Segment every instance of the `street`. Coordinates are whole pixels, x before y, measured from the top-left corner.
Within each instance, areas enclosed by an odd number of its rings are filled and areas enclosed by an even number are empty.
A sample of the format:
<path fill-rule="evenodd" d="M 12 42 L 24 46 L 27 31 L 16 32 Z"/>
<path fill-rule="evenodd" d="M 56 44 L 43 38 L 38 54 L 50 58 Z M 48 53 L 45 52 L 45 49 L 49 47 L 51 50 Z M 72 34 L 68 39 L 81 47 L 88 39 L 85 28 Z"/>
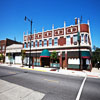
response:
<path fill-rule="evenodd" d="M 31 89 L 38 92 L 45 94 L 42 100 L 76 100 L 76 98 L 82 83 L 84 79 L 84 77 L 80 77 L 65 75 L 55 74 L 44 72 L 29 70 L 15 68 L 11 67 L 13 68 L 8 67 L 0 66 L 0 79 L 22 86 L 26 88 Z M 84 84 L 83 91 L 82 89 L 82 94 L 80 96 L 80 100 L 100 100 L 100 79 L 92 78 L 87 78 Z"/>

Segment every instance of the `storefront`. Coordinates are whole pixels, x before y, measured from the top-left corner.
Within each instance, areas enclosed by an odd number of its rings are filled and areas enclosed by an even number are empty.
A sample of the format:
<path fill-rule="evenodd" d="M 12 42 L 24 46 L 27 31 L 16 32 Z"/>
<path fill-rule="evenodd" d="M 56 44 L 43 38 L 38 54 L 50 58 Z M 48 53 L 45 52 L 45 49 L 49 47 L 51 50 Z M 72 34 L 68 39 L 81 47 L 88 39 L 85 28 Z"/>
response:
<path fill-rule="evenodd" d="M 49 67 L 50 65 L 50 53 L 46 48 L 45 51 L 44 49 L 40 55 L 41 61 L 41 65 L 42 67 L 47 66 Z"/>

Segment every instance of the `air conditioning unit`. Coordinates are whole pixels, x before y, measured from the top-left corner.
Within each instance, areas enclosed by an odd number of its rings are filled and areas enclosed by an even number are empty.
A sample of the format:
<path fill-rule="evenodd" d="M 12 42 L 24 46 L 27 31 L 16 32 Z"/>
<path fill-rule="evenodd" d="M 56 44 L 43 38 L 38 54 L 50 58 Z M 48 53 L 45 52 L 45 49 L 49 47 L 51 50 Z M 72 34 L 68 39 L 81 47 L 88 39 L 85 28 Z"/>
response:
<path fill-rule="evenodd" d="M 77 42 L 74 42 L 74 45 L 77 45 Z"/>

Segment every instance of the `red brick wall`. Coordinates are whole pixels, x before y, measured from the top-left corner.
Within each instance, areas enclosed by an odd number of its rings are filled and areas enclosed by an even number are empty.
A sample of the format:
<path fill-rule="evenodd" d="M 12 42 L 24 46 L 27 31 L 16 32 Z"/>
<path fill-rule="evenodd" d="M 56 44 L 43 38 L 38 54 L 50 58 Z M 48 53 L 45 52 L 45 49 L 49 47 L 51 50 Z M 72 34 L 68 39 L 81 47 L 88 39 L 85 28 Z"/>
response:
<path fill-rule="evenodd" d="M 71 37 L 71 45 L 73 42 L 73 37 Z"/>
<path fill-rule="evenodd" d="M 49 41 L 47 39 L 47 47 L 49 45 Z"/>
<path fill-rule="evenodd" d="M 52 37 L 52 31 L 47 31 L 48 35 L 48 37 Z"/>
<path fill-rule="evenodd" d="M 54 46 L 54 39 L 52 39 L 52 46 Z"/>
<path fill-rule="evenodd" d="M 44 46 L 44 41 L 42 41 L 42 46 Z"/>
<path fill-rule="evenodd" d="M 60 59 L 59 57 L 60 63 L 60 67 L 62 67 L 62 54 L 60 54 Z"/>
<path fill-rule="evenodd" d="M 39 47 L 39 41 L 37 41 L 37 47 Z"/>
<path fill-rule="evenodd" d="M 33 44 L 33 47 L 35 47 L 35 41 Z"/>
<path fill-rule="evenodd" d="M 59 30 L 54 30 L 54 36 L 59 36 L 58 31 Z"/>
<path fill-rule="evenodd" d="M 87 24 L 80 24 L 80 32 L 88 32 L 89 34 L 89 28 Z"/>
<path fill-rule="evenodd" d="M 66 67 L 68 67 L 68 63 L 67 54 L 65 51 L 65 63 Z"/>
<path fill-rule="evenodd" d="M 47 32 L 44 32 L 43 37 L 45 38 L 49 37 L 47 35 Z"/>
<path fill-rule="evenodd" d="M 42 39 L 42 33 L 38 33 L 38 39 Z"/>
<path fill-rule="evenodd" d="M 64 29 L 59 29 L 59 35 L 64 35 Z"/>
<path fill-rule="evenodd" d="M 66 44 L 66 38 L 62 37 L 61 36 L 58 40 L 58 45 L 62 46 Z"/>

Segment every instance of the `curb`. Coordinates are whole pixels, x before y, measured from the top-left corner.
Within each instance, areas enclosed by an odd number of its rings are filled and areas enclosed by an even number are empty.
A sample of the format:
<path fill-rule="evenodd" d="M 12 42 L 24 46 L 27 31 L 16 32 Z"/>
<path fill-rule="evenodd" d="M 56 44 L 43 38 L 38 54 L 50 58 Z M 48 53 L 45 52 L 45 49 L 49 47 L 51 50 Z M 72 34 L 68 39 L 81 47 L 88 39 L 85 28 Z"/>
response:
<path fill-rule="evenodd" d="M 27 68 L 22 67 L 21 69 L 33 70 L 36 71 L 47 72 L 46 70 L 35 69 Z"/>
<path fill-rule="evenodd" d="M 43 72 L 47 72 L 52 73 L 65 75 L 76 76 L 81 77 L 85 77 L 84 73 L 85 74 L 87 74 L 87 77 L 92 78 L 100 78 L 100 74 L 98 73 L 99 74 L 95 73 L 88 73 L 83 71 L 82 73 L 79 73 L 75 71 L 76 72 L 72 71 L 73 72 L 69 71 L 67 72 L 65 69 L 63 73 L 62 70 L 57 71 L 57 69 L 55 72 L 54 68 L 52 71 L 52 69 L 48 70 L 42 69 L 35 69 L 23 67 L 19 66 L 17 67 L 13 65 L 14 66 L 11 66 L 12 67 L 23 69 L 28 70 L 38 71 Z M 1 64 L 0 65 L 8 67 L 9 67 L 11 67 L 10 66 Z"/>

